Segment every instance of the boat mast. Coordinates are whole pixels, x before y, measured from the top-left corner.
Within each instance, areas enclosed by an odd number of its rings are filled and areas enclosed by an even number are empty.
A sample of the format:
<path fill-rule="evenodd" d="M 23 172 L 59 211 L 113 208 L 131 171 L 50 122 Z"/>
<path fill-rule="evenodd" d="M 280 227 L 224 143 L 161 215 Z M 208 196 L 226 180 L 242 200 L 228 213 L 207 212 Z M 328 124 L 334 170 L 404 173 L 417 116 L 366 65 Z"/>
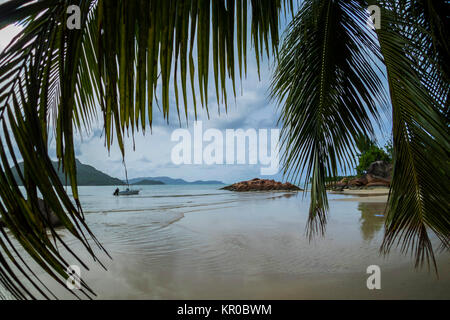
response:
<path fill-rule="evenodd" d="M 127 175 L 127 170 L 126 166 L 125 159 L 123 159 L 123 163 L 125 171 L 126 180 L 126 184 L 129 189 L 129 183 Z"/>

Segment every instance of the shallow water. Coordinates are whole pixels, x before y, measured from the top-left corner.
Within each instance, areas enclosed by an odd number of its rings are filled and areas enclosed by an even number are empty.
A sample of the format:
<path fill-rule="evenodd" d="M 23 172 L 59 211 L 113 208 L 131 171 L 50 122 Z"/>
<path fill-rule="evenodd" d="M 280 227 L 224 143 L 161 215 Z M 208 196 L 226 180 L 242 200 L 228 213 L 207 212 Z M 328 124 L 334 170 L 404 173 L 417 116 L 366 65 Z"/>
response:
<path fill-rule="evenodd" d="M 273 299 L 332 298 L 336 299 L 357 298 L 427 298 L 450 299 L 450 258 L 447 253 L 438 256 L 440 280 L 426 270 L 415 271 L 411 257 L 401 255 L 395 250 L 386 258 L 380 256 L 379 251 L 383 233 L 384 203 L 371 203 L 334 201 L 345 196 L 330 194 L 330 211 L 326 234 L 309 242 L 305 234 L 305 228 L 309 203 L 302 193 L 268 192 L 254 192 L 240 193 L 218 190 L 220 186 L 143 186 L 139 196 L 112 197 L 112 187 L 80 187 L 80 195 L 88 225 L 113 258 L 99 254 L 109 271 L 104 271 L 84 254 L 92 269 L 82 271 L 82 277 L 94 290 L 100 299 L 173 299 L 204 299 L 225 298 L 246 299 L 269 298 Z M 382 271 L 382 290 L 368 290 L 366 286 L 366 267 L 374 264 L 380 266 Z M 47 283 L 62 297 L 71 298 L 70 294 L 51 282 Z M 75 248 L 79 247 L 78 242 L 61 229 L 62 236 Z"/>

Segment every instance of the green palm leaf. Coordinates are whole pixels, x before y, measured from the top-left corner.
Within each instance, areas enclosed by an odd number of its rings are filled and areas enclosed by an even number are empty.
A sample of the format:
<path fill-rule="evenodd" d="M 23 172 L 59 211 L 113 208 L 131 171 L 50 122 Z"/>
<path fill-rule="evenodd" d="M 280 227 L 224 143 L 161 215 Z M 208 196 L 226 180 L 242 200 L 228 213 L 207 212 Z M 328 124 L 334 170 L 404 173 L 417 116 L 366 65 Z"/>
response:
<path fill-rule="evenodd" d="M 369 14 L 365 10 L 367 3 L 360 1 L 306 1 L 290 26 L 282 47 L 280 60 L 273 82 L 273 95 L 282 103 L 281 116 L 285 171 L 291 177 L 302 177 L 311 182 L 311 203 L 308 228 L 309 235 L 324 231 L 328 206 L 325 188 L 325 177 L 335 176 L 338 165 L 343 169 L 350 168 L 355 142 L 359 134 L 366 136 L 373 133 L 369 115 L 377 119 L 379 110 L 384 104 L 383 92 L 376 66 L 383 62 L 386 67 L 392 109 L 394 145 L 394 170 L 389 201 L 385 237 L 380 251 L 388 253 L 395 244 L 400 244 L 403 251 L 411 250 L 416 258 L 416 266 L 432 262 L 436 266 L 429 231 L 436 234 L 445 250 L 449 250 L 449 187 L 447 182 L 449 177 L 448 104 L 448 44 L 447 39 L 448 5 L 431 1 L 368 1 L 383 9 L 381 16 L 382 25 L 375 35 L 365 26 Z"/>
<path fill-rule="evenodd" d="M 352 168 L 355 151 L 355 139 L 361 135 L 373 135 L 373 130 L 370 115 L 377 119 L 379 105 L 386 105 L 381 82 L 377 74 L 377 66 L 381 58 L 375 35 L 365 27 L 367 15 L 363 6 L 358 1 L 317 1 L 311 0 L 305 2 L 288 28 L 288 33 L 281 49 L 280 58 L 272 84 L 272 95 L 282 103 L 280 120 L 282 124 L 282 141 L 285 152 L 283 156 L 286 175 L 294 179 L 303 177 L 307 181 L 311 180 L 311 202 L 307 230 L 310 237 L 317 232 L 324 232 L 328 207 L 325 185 L 325 179 L 329 176 L 336 176 L 338 167 Z"/>
<path fill-rule="evenodd" d="M 17 273 L 27 278 L 34 289 L 46 299 L 52 296 L 37 277 L 29 277 L 27 264 L 14 256 L 19 245 L 56 281 L 62 285 L 69 276 L 66 271 L 68 264 L 57 248 L 56 242 L 65 247 L 83 266 L 88 267 L 70 249 L 39 210 L 39 193 L 69 231 L 81 242 L 95 261 L 97 257 L 91 246 L 92 242 L 103 249 L 86 225 L 78 197 L 73 139 L 75 131 L 89 130 L 91 122 L 98 117 L 96 108 L 99 103 L 104 122 L 105 142 L 108 149 L 115 140 L 124 154 L 123 136 L 139 129 L 144 131 L 147 123 L 152 124 L 153 102 L 160 90 L 164 118 L 169 118 L 169 92 L 172 76 L 176 95 L 176 106 L 179 114 L 177 75 L 181 75 L 181 89 L 187 118 L 187 71 L 188 67 L 194 98 L 198 84 L 202 104 L 207 110 L 208 92 L 210 37 L 213 36 L 213 60 L 217 96 L 226 97 L 226 78 L 235 86 L 235 43 L 237 42 L 240 76 L 247 60 L 247 5 L 244 1 L 174 0 L 163 1 L 133 0 L 119 1 L 105 0 L 53 1 L 10 0 L 0 6 L 0 29 L 12 23 L 19 23 L 24 28 L 0 55 L 0 125 L 2 132 L 0 139 L 0 213 L 8 231 L 1 225 L 0 282 L 17 298 L 35 298 L 19 279 Z M 278 44 L 278 24 L 282 1 L 252 1 L 252 36 L 257 58 L 265 52 L 275 51 Z M 71 184 L 73 199 L 69 198 L 48 157 L 47 146 L 51 136 L 55 136 L 58 160 Z M 71 4 L 79 5 L 81 14 L 81 30 L 66 29 L 67 8 Z M 26 192 L 20 190 L 10 168 L 17 163 L 17 157 L 24 161 L 24 172 L 20 176 Z M 81 292 L 91 297 L 92 290 L 84 283 Z M 47 236 L 46 229 L 50 230 L 54 243 Z M 235 21 L 239 21 L 236 39 Z M 15 265 L 16 271 L 9 264 Z"/>
<path fill-rule="evenodd" d="M 444 116 L 445 102 L 443 95 L 448 88 L 443 76 L 439 76 L 437 81 L 432 81 L 424 74 L 423 61 L 429 61 L 427 50 L 416 50 L 418 39 L 414 37 L 417 32 L 414 16 L 406 14 L 412 8 L 383 4 L 381 29 L 377 31 L 386 66 L 391 98 L 393 118 L 394 167 L 386 224 L 385 236 L 382 246 L 382 251 L 387 253 L 393 245 L 399 243 L 403 251 L 412 250 L 416 259 L 416 266 L 432 262 L 437 271 L 433 248 L 428 232 L 433 231 L 441 241 L 442 247 L 448 250 L 450 243 L 449 239 L 450 221 L 448 195 L 450 191 L 448 183 L 450 175 L 448 124 Z M 420 48 L 430 48 L 429 39 L 424 37 Z M 430 67 L 431 72 L 437 72 L 439 62 L 434 59 L 435 65 Z"/>

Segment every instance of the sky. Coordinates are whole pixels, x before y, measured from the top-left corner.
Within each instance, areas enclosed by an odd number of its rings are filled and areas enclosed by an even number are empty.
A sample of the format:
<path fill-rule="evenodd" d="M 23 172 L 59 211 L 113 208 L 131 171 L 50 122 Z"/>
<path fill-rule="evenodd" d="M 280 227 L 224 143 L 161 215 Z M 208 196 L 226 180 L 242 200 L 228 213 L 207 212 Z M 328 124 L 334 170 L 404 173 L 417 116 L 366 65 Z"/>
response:
<path fill-rule="evenodd" d="M 148 127 L 145 136 L 140 132 L 134 134 L 134 143 L 135 147 L 133 151 L 133 141 L 131 137 L 125 139 L 125 162 L 129 178 L 159 176 L 168 176 L 174 178 L 181 178 L 188 181 L 201 180 L 218 180 L 227 183 L 251 179 L 256 177 L 283 180 L 280 166 L 280 172 L 274 175 L 262 176 L 260 171 L 261 165 L 239 164 L 207 165 L 189 164 L 175 165 L 171 158 L 172 149 L 177 145 L 178 141 L 171 141 L 171 135 L 177 128 L 188 128 L 192 135 L 194 119 L 192 106 L 188 114 L 188 121 L 181 115 L 181 126 L 178 120 L 175 104 L 173 89 L 171 95 L 171 110 L 168 124 L 163 118 L 163 113 L 155 107 L 153 116 L 154 120 L 151 132 Z M 202 121 L 203 131 L 212 128 L 220 130 L 225 137 L 225 129 L 273 129 L 277 128 L 278 112 L 277 104 L 269 98 L 271 76 L 274 69 L 274 61 L 272 57 L 269 61 L 265 55 L 260 68 L 261 79 L 258 79 L 256 62 L 254 58 L 253 49 L 248 53 L 248 64 L 247 77 L 241 81 L 236 78 L 236 98 L 234 99 L 231 86 L 227 89 L 228 93 L 228 109 L 226 114 L 222 103 L 219 114 L 216 98 L 211 64 L 210 82 L 208 90 L 210 119 L 208 119 L 206 110 L 198 107 L 198 120 Z M 125 178 L 125 172 L 121 154 L 117 144 L 113 145 L 109 154 L 106 148 L 102 134 L 103 123 L 99 112 L 99 120 L 93 124 L 91 132 L 75 135 L 75 148 L 76 156 L 82 163 L 91 165 L 100 170 L 114 177 Z M 10 42 L 14 35 L 21 30 L 15 26 L 9 26 L 0 31 L 0 52 Z M 378 141 L 383 146 L 390 134 L 389 129 L 382 130 L 375 128 Z M 54 141 L 50 141 L 49 151 L 51 157 L 55 157 Z M 284 20 L 279 30 L 281 34 L 286 24 Z M 389 123 L 384 119 L 385 127 L 390 128 Z M 192 101 L 189 90 L 188 101 Z"/>

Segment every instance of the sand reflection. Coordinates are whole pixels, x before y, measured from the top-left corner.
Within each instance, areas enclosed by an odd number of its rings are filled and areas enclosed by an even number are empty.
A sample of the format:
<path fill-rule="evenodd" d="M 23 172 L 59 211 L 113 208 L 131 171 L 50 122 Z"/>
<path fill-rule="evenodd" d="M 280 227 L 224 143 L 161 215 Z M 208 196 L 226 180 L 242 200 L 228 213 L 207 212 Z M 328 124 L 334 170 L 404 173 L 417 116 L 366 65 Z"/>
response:
<path fill-rule="evenodd" d="M 360 227 L 362 236 L 364 240 L 368 241 L 372 240 L 377 233 L 381 230 L 384 223 L 386 203 L 371 203 L 359 202 L 357 209 L 361 212 L 360 223 Z"/>

